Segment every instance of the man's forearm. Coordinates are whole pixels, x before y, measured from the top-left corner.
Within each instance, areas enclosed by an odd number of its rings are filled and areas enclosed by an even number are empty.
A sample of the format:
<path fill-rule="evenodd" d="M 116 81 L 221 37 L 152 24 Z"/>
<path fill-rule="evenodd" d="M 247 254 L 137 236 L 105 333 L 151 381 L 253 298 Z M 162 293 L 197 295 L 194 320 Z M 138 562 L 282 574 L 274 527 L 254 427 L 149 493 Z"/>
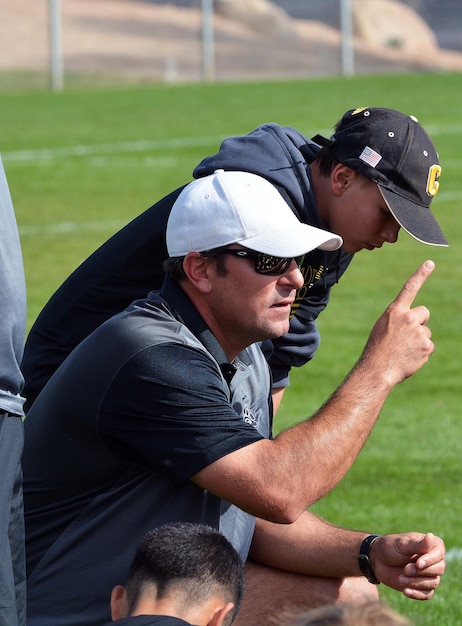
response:
<path fill-rule="evenodd" d="M 252 560 L 276 568 L 312 576 L 334 577 L 361 576 L 358 563 L 358 557 L 361 544 L 367 533 L 359 532 L 345 529 L 335 526 L 307 511 L 295 523 L 288 525 L 275 524 L 258 518 L 249 557 Z"/>
<path fill-rule="evenodd" d="M 291 477 L 291 490 L 293 494 L 301 494 L 299 506 L 304 509 L 324 496 L 340 481 L 349 469 L 364 445 L 378 417 L 391 388 L 387 380 L 376 375 L 373 368 L 368 368 L 367 363 L 360 361 L 344 382 L 313 417 L 283 432 L 272 441 L 274 459 L 286 459 L 288 463 L 287 472 Z M 275 462 L 273 468 L 278 466 Z"/>
<path fill-rule="evenodd" d="M 445 548 L 442 539 L 430 533 L 411 532 L 370 536 L 368 542 L 363 541 L 370 534 L 336 527 L 309 512 L 305 512 L 295 523 L 281 526 L 258 518 L 249 556 L 250 560 L 279 570 L 316 577 L 343 579 L 364 575 L 369 582 L 380 582 L 415 600 L 427 600 L 432 597 L 445 570 Z M 360 552 L 367 557 L 367 568 L 362 557 L 362 570 L 359 561 Z"/>

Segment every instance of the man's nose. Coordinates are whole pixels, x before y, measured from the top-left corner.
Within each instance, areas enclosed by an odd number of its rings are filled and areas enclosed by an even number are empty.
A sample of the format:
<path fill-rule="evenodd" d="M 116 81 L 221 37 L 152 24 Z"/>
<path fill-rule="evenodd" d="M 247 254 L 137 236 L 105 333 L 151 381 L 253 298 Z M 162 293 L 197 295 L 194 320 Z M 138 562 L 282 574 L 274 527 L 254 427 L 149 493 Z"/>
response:
<path fill-rule="evenodd" d="M 396 220 L 392 220 L 387 226 L 384 230 L 383 234 L 383 238 L 389 243 L 396 243 L 399 234 L 400 226 Z"/>
<path fill-rule="evenodd" d="M 293 288 L 298 289 L 303 286 L 304 282 L 304 278 L 302 274 L 299 266 L 293 258 L 286 272 L 280 277 L 286 279 L 290 283 Z"/>

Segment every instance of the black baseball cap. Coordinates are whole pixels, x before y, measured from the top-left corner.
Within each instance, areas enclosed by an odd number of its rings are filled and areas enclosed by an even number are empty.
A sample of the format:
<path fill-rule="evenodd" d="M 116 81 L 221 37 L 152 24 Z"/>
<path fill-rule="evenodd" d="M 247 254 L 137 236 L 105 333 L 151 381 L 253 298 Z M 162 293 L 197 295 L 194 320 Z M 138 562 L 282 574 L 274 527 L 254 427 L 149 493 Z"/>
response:
<path fill-rule="evenodd" d="M 362 107 L 347 111 L 337 125 L 334 134 L 329 139 L 317 134 L 312 140 L 322 146 L 328 146 L 336 159 L 365 177 L 376 182 L 391 212 L 402 228 L 420 242 L 438 246 L 448 246 L 447 241 L 429 207 L 433 198 L 438 192 L 441 169 L 437 152 L 430 138 L 416 118 L 388 108 L 372 108 Z"/>

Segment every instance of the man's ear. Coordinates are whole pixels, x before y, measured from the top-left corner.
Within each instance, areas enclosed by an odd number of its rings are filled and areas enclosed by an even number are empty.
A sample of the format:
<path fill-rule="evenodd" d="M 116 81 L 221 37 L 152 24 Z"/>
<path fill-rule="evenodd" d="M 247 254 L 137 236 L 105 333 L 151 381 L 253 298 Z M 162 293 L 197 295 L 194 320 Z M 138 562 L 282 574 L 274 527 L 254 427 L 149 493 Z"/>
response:
<path fill-rule="evenodd" d="M 334 167 L 334 168 L 331 174 L 331 179 L 332 191 L 335 195 L 339 196 L 343 194 L 349 187 L 354 178 L 358 175 L 356 172 L 350 168 L 340 163 Z"/>
<path fill-rule="evenodd" d="M 125 589 L 122 585 L 118 585 L 114 587 L 111 593 L 110 605 L 111 611 L 111 617 L 113 621 L 119 619 L 124 618 L 128 616 L 128 603 Z"/>
<path fill-rule="evenodd" d="M 197 290 L 204 293 L 209 293 L 211 288 L 209 277 L 210 277 L 211 260 L 202 256 L 197 252 L 190 252 L 185 256 L 183 263 L 183 269 L 188 279 Z"/>
<path fill-rule="evenodd" d="M 224 605 L 217 608 L 211 617 L 206 626 L 229 626 L 231 623 L 231 615 L 234 610 L 234 604 L 230 602 Z"/>

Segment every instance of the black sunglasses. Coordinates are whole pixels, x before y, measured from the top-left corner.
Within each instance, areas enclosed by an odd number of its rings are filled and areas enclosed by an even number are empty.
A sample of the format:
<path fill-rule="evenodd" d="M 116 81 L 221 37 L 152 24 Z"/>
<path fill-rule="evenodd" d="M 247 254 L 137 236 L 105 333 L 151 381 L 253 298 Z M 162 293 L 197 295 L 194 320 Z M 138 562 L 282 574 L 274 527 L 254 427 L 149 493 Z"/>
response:
<path fill-rule="evenodd" d="M 285 273 L 294 259 L 299 267 L 301 267 L 305 255 L 294 257 L 278 257 L 255 251 L 246 249 L 223 248 L 219 248 L 205 253 L 211 256 L 215 256 L 221 254 L 230 254 L 239 258 L 244 258 L 253 259 L 256 273 L 270 275 L 281 275 Z"/>

